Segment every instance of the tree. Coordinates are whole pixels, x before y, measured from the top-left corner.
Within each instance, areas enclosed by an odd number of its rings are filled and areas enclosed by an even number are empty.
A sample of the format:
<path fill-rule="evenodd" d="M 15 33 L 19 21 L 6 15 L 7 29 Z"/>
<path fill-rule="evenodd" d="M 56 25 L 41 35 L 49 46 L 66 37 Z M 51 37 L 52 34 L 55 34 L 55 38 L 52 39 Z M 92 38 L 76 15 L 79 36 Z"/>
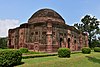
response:
<path fill-rule="evenodd" d="M 87 32 L 89 36 L 89 40 L 88 38 L 89 42 L 89 46 L 91 49 L 92 46 L 91 45 L 92 37 L 97 33 L 98 35 L 99 31 L 99 22 L 95 16 L 91 17 L 90 15 L 86 15 L 85 17 L 81 19 L 81 22 L 83 23 L 79 24 L 78 23 L 73 25 L 79 30 L 83 32 Z"/>
<path fill-rule="evenodd" d="M 7 48 L 7 37 L 3 38 L 0 38 L 0 48 Z"/>
<path fill-rule="evenodd" d="M 100 47 L 100 41 L 98 40 L 93 39 L 91 43 L 91 47 L 93 48 L 96 47 Z"/>
<path fill-rule="evenodd" d="M 100 37 L 97 38 L 100 40 Z"/>

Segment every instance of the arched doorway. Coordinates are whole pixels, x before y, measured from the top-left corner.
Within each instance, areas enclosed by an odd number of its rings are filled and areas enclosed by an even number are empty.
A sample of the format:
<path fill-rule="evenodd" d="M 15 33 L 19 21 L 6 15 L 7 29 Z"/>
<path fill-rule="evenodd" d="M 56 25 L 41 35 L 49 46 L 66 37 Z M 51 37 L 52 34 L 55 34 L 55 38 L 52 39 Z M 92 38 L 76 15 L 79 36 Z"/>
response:
<path fill-rule="evenodd" d="M 76 46 L 77 48 L 76 41 L 75 39 L 74 42 L 74 47 L 75 45 L 74 50 L 77 50 Z"/>
<path fill-rule="evenodd" d="M 70 38 L 68 38 L 68 48 L 70 48 Z"/>
<path fill-rule="evenodd" d="M 60 40 L 60 47 L 62 47 L 61 42 L 62 44 L 63 39 L 61 37 Z"/>

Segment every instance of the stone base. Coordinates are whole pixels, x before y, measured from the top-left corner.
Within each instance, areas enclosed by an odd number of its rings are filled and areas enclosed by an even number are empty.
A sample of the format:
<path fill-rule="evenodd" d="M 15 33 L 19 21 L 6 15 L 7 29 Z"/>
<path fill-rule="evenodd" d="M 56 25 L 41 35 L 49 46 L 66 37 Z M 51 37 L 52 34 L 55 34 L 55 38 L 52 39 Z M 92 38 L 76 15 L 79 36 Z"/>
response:
<path fill-rule="evenodd" d="M 46 51 L 48 52 L 52 52 L 52 45 L 47 45 Z"/>

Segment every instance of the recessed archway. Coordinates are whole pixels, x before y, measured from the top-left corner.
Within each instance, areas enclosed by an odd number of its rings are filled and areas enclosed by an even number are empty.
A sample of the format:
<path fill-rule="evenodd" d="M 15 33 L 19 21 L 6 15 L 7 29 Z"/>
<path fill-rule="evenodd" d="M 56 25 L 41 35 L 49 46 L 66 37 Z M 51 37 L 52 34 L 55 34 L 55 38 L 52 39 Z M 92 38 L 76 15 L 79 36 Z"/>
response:
<path fill-rule="evenodd" d="M 68 38 L 68 48 L 70 48 L 70 38 Z"/>
<path fill-rule="evenodd" d="M 60 38 L 60 46 L 61 48 L 61 44 L 63 40 L 64 39 Z"/>

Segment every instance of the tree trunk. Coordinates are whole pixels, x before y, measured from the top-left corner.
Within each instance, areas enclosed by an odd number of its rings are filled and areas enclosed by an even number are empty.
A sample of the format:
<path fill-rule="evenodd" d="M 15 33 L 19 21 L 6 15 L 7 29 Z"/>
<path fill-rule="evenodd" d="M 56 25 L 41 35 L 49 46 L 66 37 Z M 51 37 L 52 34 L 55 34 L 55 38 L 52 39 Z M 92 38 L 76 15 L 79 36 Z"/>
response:
<path fill-rule="evenodd" d="M 90 32 L 89 35 L 89 47 L 92 48 L 91 45 L 91 41 L 92 37 Z"/>

